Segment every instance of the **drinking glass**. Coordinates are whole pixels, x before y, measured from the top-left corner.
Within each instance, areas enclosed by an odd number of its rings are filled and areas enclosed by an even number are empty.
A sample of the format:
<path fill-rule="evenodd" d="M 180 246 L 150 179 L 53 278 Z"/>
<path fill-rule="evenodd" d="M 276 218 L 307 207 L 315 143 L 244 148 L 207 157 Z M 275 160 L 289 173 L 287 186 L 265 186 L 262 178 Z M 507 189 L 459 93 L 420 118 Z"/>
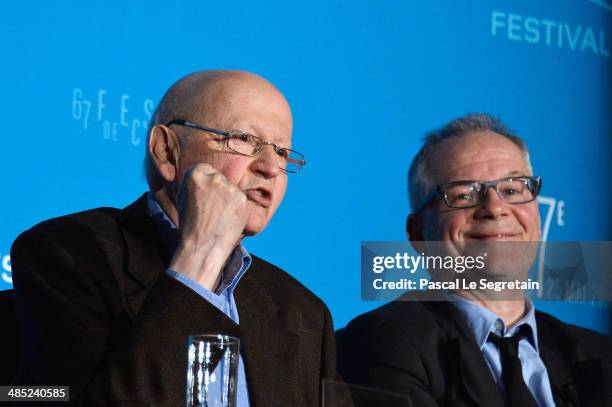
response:
<path fill-rule="evenodd" d="M 188 336 L 188 356 L 186 398 L 186 405 L 190 407 L 236 407 L 236 393 L 239 351 L 239 339 L 228 335 L 219 334 L 215 335 L 207 334 Z"/>

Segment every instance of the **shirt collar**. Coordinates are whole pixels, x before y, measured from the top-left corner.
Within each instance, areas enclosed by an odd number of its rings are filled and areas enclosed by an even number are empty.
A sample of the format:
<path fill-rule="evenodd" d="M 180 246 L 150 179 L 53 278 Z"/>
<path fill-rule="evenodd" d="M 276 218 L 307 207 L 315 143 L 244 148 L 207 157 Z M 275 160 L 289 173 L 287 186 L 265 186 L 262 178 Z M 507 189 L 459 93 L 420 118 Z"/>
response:
<path fill-rule="evenodd" d="M 149 213 L 153 221 L 161 239 L 162 245 L 164 249 L 164 256 L 168 264 L 177 246 L 179 237 L 178 230 L 176 226 L 159 205 L 151 192 L 147 192 L 147 205 Z"/>
<path fill-rule="evenodd" d="M 167 215 L 159 204 L 155 199 L 150 190 L 147 194 L 147 203 L 149 214 L 153 220 L 162 242 L 168 262 L 173 254 L 178 244 L 178 240 L 179 236 L 177 227 Z M 228 291 L 232 292 L 252 262 L 252 258 L 241 241 L 232 252 L 227 260 L 225 264 L 222 278 L 218 288 L 215 290 L 216 294 L 220 294 L 227 289 Z"/>
<path fill-rule="evenodd" d="M 450 301 L 457 309 L 464 318 L 467 323 L 469 329 L 473 334 L 481 351 L 487 341 L 489 334 L 493 332 L 502 337 L 515 335 L 521 325 L 528 325 L 531 329 L 531 335 L 527 335 L 528 341 L 535 350 L 539 353 L 539 348 L 537 338 L 537 329 L 534 306 L 531 300 L 526 297 L 526 307 L 527 311 L 523 317 L 516 322 L 510 329 L 506 329 L 505 323 L 497 314 L 480 305 L 451 292 L 449 296 Z"/>

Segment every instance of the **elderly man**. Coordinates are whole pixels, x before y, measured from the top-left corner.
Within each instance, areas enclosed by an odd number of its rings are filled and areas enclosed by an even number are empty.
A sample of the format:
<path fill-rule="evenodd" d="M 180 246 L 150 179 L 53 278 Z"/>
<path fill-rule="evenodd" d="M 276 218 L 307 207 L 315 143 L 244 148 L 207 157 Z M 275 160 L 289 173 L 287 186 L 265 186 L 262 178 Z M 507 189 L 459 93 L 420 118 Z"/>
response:
<path fill-rule="evenodd" d="M 257 75 L 238 71 L 203 71 L 182 78 L 166 92 L 152 120 L 145 162 L 150 190 L 125 209 L 99 208 L 43 222 L 18 237 L 11 252 L 21 339 L 21 359 L 17 384 L 70 386 L 71 399 L 77 399 L 84 405 L 183 405 L 185 392 L 188 335 L 207 333 L 225 333 L 241 338 L 241 351 L 237 386 L 238 406 L 317 406 L 321 399 L 321 379 L 335 376 L 335 351 L 332 320 L 324 303 L 284 271 L 247 252 L 241 242 L 244 237 L 255 235 L 265 228 L 284 197 L 288 179 L 306 163 L 302 155 L 291 149 L 292 117 L 288 102 L 272 84 Z"/>
<path fill-rule="evenodd" d="M 491 297 L 485 292 L 460 290 L 443 296 L 444 301 L 425 301 L 432 298 L 423 293 L 407 294 L 403 301 L 393 302 L 357 318 L 337 334 L 339 373 L 349 382 L 409 395 L 415 406 L 551 407 L 556 406 L 612 406 L 612 342 L 609 337 L 564 323 L 544 313 L 535 311 L 533 303 L 521 292 L 519 297 Z M 440 241 L 459 247 L 471 243 L 512 246 L 514 242 L 538 241 L 540 237 L 540 218 L 536 198 L 540 188 L 540 179 L 533 176 L 527 149 L 523 141 L 508 130 L 500 121 L 486 114 L 476 114 L 459 118 L 427 136 L 423 146 L 412 162 L 409 173 L 409 189 L 412 212 L 407 221 L 407 234 L 414 245 L 422 241 Z"/>

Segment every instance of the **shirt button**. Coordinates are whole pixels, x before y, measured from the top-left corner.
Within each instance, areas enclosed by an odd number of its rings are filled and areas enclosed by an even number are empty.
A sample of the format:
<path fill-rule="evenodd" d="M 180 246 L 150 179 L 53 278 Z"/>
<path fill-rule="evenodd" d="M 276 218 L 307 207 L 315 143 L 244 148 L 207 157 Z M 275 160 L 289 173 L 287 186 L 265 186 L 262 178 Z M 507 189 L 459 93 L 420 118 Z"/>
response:
<path fill-rule="evenodd" d="M 499 320 L 496 320 L 494 325 L 496 330 L 499 332 L 502 332 L 504 326 L 502 321 L 498 319 Z"/>

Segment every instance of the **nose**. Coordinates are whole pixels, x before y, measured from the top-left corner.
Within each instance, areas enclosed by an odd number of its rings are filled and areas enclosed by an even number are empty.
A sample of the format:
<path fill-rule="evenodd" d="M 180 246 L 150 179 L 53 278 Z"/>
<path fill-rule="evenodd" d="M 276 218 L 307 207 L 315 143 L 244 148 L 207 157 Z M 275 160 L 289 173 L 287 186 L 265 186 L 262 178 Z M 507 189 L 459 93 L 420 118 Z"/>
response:
<path fill-rule="evenodd" d="M 483 201 L 477 209 L 475 213 L 475 217 L 479 219 L 496 219 L 508 215 L 508 205 L 500 197 L 495 187 L 493 186 L 488 187 Z"/>
<path fill-rule="evenodd" d="M 277 154 L 273 145 L 265 144 L 259 153 L 254 159 L 251 165 L 251 169 L 256 173 L 259 174 L 265 178 L 273 178 L 279 175 L 281 172 L 280 168 L 283 163 L 282 158 Z"/>

